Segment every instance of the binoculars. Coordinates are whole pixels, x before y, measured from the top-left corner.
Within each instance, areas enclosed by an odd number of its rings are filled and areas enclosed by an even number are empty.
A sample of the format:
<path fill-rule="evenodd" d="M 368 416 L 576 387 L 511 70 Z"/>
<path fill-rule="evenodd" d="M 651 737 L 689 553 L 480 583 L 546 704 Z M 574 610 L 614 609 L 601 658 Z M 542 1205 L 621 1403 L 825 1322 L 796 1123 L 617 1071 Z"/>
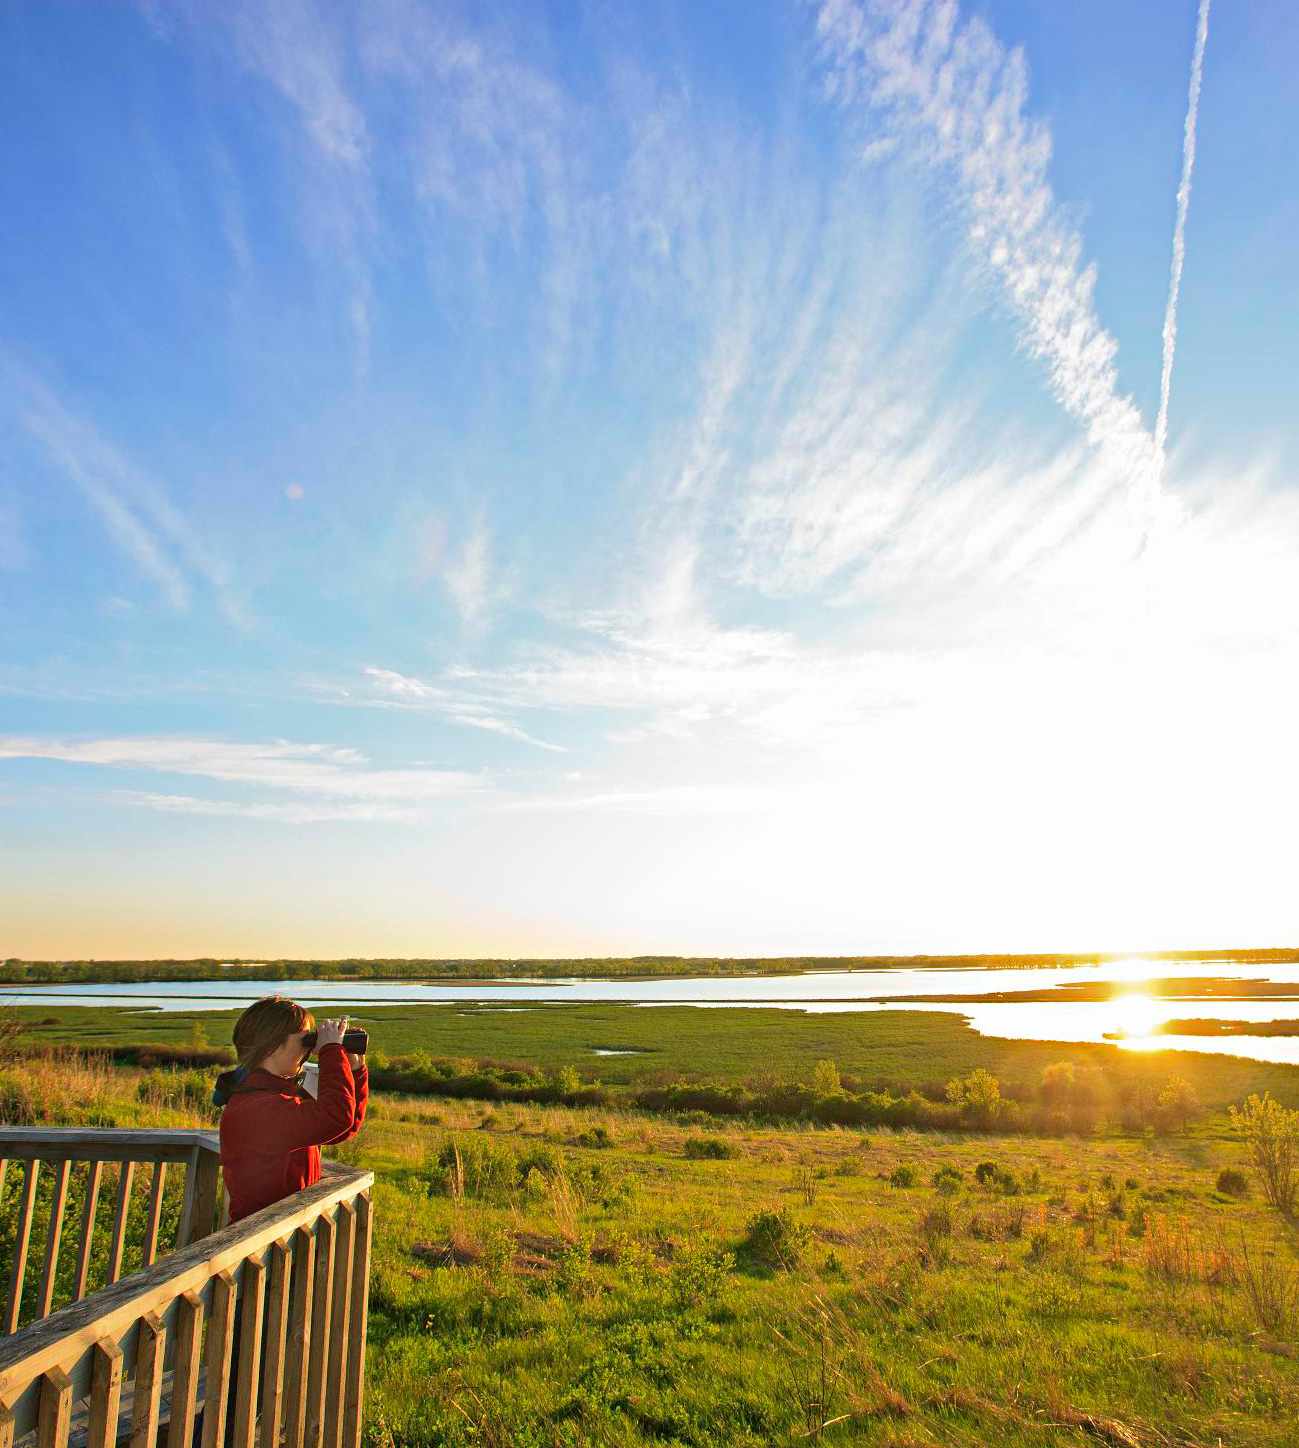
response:
<path fill-rule="evenodd" d="M 362 1028 L 350 1028 L 344 1032 L 341 1043 L 346 1052 L 364 1056 L 368 1046 L 368 1032 Z M 310 1054 L 315 1053 L 317 1046 L 317 1031 L 304 1033 L 303 1040 L 303 1047 Z"/>

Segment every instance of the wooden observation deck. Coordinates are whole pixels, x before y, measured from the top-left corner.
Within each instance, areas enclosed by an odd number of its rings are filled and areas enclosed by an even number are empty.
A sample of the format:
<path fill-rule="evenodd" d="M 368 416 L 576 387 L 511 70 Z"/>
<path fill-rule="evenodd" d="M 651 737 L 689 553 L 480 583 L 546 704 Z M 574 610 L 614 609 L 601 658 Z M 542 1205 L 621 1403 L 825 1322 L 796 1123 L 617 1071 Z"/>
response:
<path fill-rule="evenodd" d="M 207 1132 L 0 1128 L 0 1281 L 8 1252 L 8 1279 L 0 1344 L 0 1448 L 111 1448 L 127 1440 L 136 1448 L 356 1448 L 361 1435 L 372 1222 L 372 1173 L 327 1161 L 319 1183 L 231 1226 L 220 1226 L 218 1137 Z M 29 1250 L 44 1234 L 43 1259 L 29 1271 Z M 100 1198 L 112 1194 L 112 1211 L 99 1213 Z"/>

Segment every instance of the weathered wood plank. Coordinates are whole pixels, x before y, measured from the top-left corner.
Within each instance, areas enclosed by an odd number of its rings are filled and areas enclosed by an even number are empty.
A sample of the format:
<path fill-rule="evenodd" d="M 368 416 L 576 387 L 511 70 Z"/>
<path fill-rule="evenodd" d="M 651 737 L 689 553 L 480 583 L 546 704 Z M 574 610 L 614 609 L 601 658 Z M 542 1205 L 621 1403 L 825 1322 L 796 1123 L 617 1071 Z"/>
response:
<path fill-rule="evenodd" d="M 102 1179 L 103 1165 L 102 1161 L 93 1161 L 88 1164 L 88 1171 L 74 1284 L 73 1301 L 80 1301 L 86 1294 L 88 1282 L 98 1201 Z"/>
<path fill-rule="evenodd" d="M 142 1247 L 142 1266 L 146 1268 L 153 1265 L 156 1259 L 167 1167 L 167 1163 L 159 1159 L 154 1166 L 145 1236 Z"/>
<path fill-rule="evenodd" d="M 191 1171 L 193 1179 L 193 1196 L 189 1217 L 182 1225 L 182 1231 L 177 1243 L 179 1249 L 211 1234 L 215 1228 L 220 1181 L 219 1153 L 201 1147 L 197 1152 Z"/>
<path fill-rule="evenodd" d="M 33 1160 L 25 1162 L 24 1178 L 14 1245 L 9 1294 L 5 1318 L 5 1332 L 12 1335 L 16 1332 L 20 1314 L 38 1179 L 39 1163 Z"/>
<path fill-rule="evenodd" d="M 294 1233 L 292 1282 L 285 1391 L 285 1448 L 303 1448 L 306 1417 L 306 1400 L 308 1381 L 307 1365 L 313 1314 L 314 1273 L 316 1245 L 311 1226 L 302 1226 Z"/>
<path fill-rule="evenodd" d="M 56 1164 L 54 1190 L 52 1196 L 42 1277 L 38 1297 L 37 1316 L 43 1318 L 51 1312 L 56 1281 L 57 1266 L 67 1201 L 71 1162 L 65 1159 Z"/>
<path fill-rule="evenodd" d="M 266 1269 L 262 1262 L 251 1258 L 243 1267 L 241 1302 L 239 1356 L 237 1372 L 233 1434 L 230 1441 L 232 1448 L 253 1448 L 257 1418 L 259 1375 L 264 1319 Z"/>
<path fill-rule="evenodd" d="M 339 1448 L 342 1432 L 350 1322 L 356 1218 L 356 1209 L 352 1202 L 340 1203 L 337 1214 L 334 1271 L 334 1296 L 329 1343 L 325 1416 L 325 1448 Z"/>
<path fill-rule="evenodd" d="M 191 1154 L 186 1164 L 182 1204 L 178 1222 L 176 1239 L 173 1246 L 179 1246 L 188 1243 L 192 1236 L 192 1224 L 196 1183 L 198 1152 L 196 1148 Z"/>
<path fill-rule="evenodd" d="M 360 1448 L 361 1439 L 368 1318 L 368 1305 L 373 1223 L 371 1195 L 367 1191 L 355 1200 L 356 1219 L 352 1282 L 351 1321 L 349 1336 L 341 1445 L 345 1448 Z"/>
<path fill-rule="evenodd" d="M 373 1184 L 372 1173 L 326 1162 L 321 1182 L 178 1252 L 164 1256 L 154 1266 L 101 1289 L 80 1302 L 66 1305 L 14 1337 L 0 1339 L 0 1399 L 14 1412 L 19 1436 L 35 1426 L 36 1406 L 35 1380 L 51 1365 L 63 1366 L 73 1378 L 78 1397 L 89 1391 L 91 1346 L 106 1335 L 120 1341 L 144 1312 L 157 1311 L 172 1325 L 178 1295 L 190 1290 L 210 1299 L 214 1274 L 235 1269 L 248 1256 L 264 1257 L 271 1244 Z"/>
<path fill-rule="evenodd" d="M 202 1332 L 204 1316 L 202 1298 L 195 1293 L 187 1292 L 178 1299 L 175 1326 L 173 1330 L 173 1368 L 167 1448 L 191 1448 L 197 1412 L 197 1395 L 201 1373 Z"/>
<path fill-rule="evenodd" d="M 202 1448 L 224 1448 L 225 1440 L 230 1363 L 234 1332 L 236 1289 L 233 1275 L 227 1269 L 214 1277 L 207 1338 Z"/>
<path fill-rule="evenodd" d="M 94 1347 L 86 1448 L 113 1448 L 116 1442 L 123 1373 L 123 1353 L 116 1343 L 106 1339 Z"/>
<path fill-rule="evenodd" d="M 71 1424 L 73 1389 L 68 1375 L 60 1368 L 51 1368 L 42 1378 L 40 1390 L 40 1402 L 37 1426 L 37 1448 L 66 1448 Z"/>
<path fill-rule="evenodd" d="M 121 1277 L 134 1175 L 134 1162 L 125 1159 L 120 1166 L 114 1221 L 108 1262 L 107 1281 L 109 1285 L 115 1284 Z"/>
<path fill-rule="evenodd" d="M 329 1335 L 331 1322 L 336 1231 L 335 1222 L 331 1217 L 322 1216 L 316 1226 L 316 1250 L 311 1333 L 308 1362 L 305 1442 L 306 1448 L 323 1448 L 324 1418 Z"/>
<path fill-rule="evenodd" d="M 281 1424 L 283 1420 L 283 1394 L 286 1344 L 292 1267 L 292 1254 L 287 1240 L 272 1244 L 269 1255 L 269 1279 L 264 1330 L 265 1346 L 261 1385 L 260 1448 L 278 1448 Z"/>
<path fill-rule="evenodd" d="M 211 1150 L 219 1150 L 216 1134 L 182 1129 L 134 1130 L 37 1127 L 0 1127 L 0 1158 L 53 1161 L 65 1158 L 76 1161 L 94 1160 L 111 1161 L 187 1161 L 198 1138 Z"/>
<path fill-rule="evenodd" d="M 142 1318 L 139 1325 L 136 1352 L 130 1448 L 155 1448 L 158 1431 L 166 1346 L 166 1326 L 157 1314 L 149 1313 Z"/>
<path fill-rule="evenodd" d="M 14 1416 L 7 1406 L 0 1405 L 0 1448 L 13 1448 L 15 1432 L 15 1421 Z M 0 1189 L 2 1189 L 2 1181 L 3 1173 L 0 1171 Z"/>

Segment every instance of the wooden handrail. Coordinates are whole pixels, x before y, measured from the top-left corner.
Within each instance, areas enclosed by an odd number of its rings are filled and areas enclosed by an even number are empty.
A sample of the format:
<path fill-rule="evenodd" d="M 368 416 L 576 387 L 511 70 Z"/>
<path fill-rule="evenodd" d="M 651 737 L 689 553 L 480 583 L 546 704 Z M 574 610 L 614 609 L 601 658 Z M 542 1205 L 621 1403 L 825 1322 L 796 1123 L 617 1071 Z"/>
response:
<path fill-rule="evenodd" d="M 61 1404 L 64 1381 L 77 1400 L 91 1391 L 97 1348 L 106 1343 L 122 1348 L 129 1372 L 135 1372 L 139 1325 L 148 1319 L 147 1340 L 174 1341 L 182 1299 L 192 1315 L 198 1299 L 205 1311 L 212 1305 L 213 1282 L 219 1275 L 238 1275 L 246 1262 L 266 1263 L 275 1245 L 320 1227 L 330 1248 L 316 1256 L 317 1275 L 323 1265 L 332 1276 L 336 1235 L 332 1215 L 346 1202 L 349 1213 L 374 1184 L 371 1172 L 326 1162 L 320 1183 L 163 1257 L 150 1266 L 62 1308 L 0 1342 L 0 1414 L 7 1408 L 18 1436 L 36 1427 L 44 1394 L 47 1415 Z M 319 1330 L 312 1323 L 312 1338 L 335 1348 L 330 1356 L 352 1380 L 339 1400 L 354 1438 L 342 1437 L 347 1448 L 359 1439 L 359 1363 L 354 1362 L 355 1348 L 330 1342 L 328 1312 L 320 1314 L 319 1298 L 314 1309 L 322 1318 Z M 364 1208 L 367 1269 L 370 1210 L 367 1196 Z M 348 1252 L 345 1267 L 353 1268 L 353 1256 Z"/>
<path fill-rule="evenodd" d="M 52 1161 L 68 1160 L 85 1161 L 189 1161 L 196 1149 L 219 1154 L 219 1139 L 216 1133 L 182 1129 L 132 1130 L 105 1129 L 0 1127 L 0 1157 L 10 1159 Z"/>

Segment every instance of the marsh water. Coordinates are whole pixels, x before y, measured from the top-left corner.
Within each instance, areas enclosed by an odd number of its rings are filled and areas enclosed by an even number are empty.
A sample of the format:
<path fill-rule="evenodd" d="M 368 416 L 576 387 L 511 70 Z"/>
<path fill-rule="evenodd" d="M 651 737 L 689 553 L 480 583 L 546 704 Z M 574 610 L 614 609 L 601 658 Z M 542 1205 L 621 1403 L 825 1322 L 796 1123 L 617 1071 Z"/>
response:
<path fill-rule="evenodd" d="M 939 1010 L 962 1015 L 981 1034 L 1008 1038 L 1079 1042 L 1111 1041 L 1127 1050 L 1187 1049 L 1299 1064 L 1299 1036 L 1257 1035 L 1204 1036 L 1158 1033 L 1164 1022 L 1189 1018 L 1255 1024 L 1299 1018 L 1299 963 L 1267 964 L 1225 961 L 1163 961 L 1136 958 L 1099 964 L 1004 969 L 907 967 L 882 970 L 821 970 L 785 975 L 746 974 L 703 977 L 473 981 L 389 981 L 222 979 L 216 981 L 9 987 L 0 992 L 0 1004 L 31 1005 L 43 1000 L 64 1005 L 135 1007 L 144 1010 L 229 1009 L 281 990 L 308 1004 L 344 1003 L 350 1005 L 444 1004 L 461 1010 L 485 1007 L 520 1009 L 543 1003 L 691 1004 L 702 1007 L 773 1007 L 811 1011 Z M 1011 1001 L 932 999 L 1031 991 L 1044 999 Z M 1178 981 L 1177 993 L 1143 991 L 1145 981 Z M 1103 998 L 1080 1000 L 1071 997 L 1081 987 L 1096 990 Z"/>

